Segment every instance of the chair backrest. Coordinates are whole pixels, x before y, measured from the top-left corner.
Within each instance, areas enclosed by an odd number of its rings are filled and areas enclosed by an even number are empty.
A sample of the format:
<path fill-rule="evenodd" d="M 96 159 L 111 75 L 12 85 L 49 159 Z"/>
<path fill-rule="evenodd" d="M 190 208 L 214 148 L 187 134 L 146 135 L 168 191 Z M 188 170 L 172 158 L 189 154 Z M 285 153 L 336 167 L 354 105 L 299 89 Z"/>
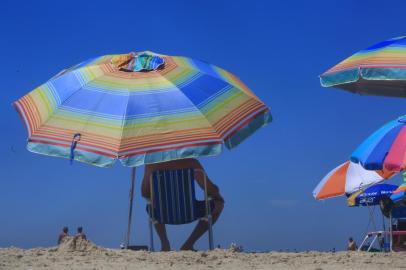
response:
<path fill-rule="evenodd" d="M 166 224 L 184 224 L 192 222 L 198 219 L 197 215 L 194 178 L 194 169 L 178 169 L 176 170 L 162 170 L 154 171 L 151 176 L 151 194 L 153 213 L 152 219 L 159 223 Z"/>

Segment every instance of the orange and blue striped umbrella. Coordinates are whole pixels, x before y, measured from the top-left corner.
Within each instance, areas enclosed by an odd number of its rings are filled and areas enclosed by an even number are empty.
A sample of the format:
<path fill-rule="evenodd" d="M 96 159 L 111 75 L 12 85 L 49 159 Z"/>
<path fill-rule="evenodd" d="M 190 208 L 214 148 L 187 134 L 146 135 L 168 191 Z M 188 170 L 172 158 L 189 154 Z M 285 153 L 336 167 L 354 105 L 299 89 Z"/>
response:
<path fill-rule="evenodd" d="M 406 36 L 386 40 L 360 51 L 328 70 L 320 76 L 321 85 L 325 87 L 334 87 L 346 90 L 355 93 L 366 95 L 391 96 L 396 97 L 406 97 Z"/>
<path fill-rule="evenodd" d="M 190 157 L 206 156 L 219 154 L 224 146 L 230 149 L 236 146 L 260 127 L 271 121 L 271 115 L 266 105 L 258 99 L 252 91 L 234 75 L 216 66 L 200 61 L 184 57 L 162 55 L 150 52 L 108 55 L 88 60 L 63 71 L 15 102 L 15 106 L 22 118 L 28 130 L 28 150 L 40 154 L 68 158 L 102 167 L 112 166 L 118 158 L 126 166 L 134 166 Z"/>

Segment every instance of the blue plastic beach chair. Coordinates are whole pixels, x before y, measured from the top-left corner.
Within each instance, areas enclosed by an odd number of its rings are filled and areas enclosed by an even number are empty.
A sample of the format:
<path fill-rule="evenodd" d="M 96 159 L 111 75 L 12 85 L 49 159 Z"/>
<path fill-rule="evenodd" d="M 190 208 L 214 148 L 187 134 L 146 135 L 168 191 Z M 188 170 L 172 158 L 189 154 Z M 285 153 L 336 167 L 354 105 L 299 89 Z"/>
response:
<path fill-rule="evenodd" d="M 147 202 L 149 216 L 150 238 L 150 250 L 154 252 L 153 229 L 153 224 L 159 223 L 164 224 L 174 224 L 174 225 L 190 223 L 198 219 L 208 221 L 209 247 L 211 251 L 213 248 L 213 242 L 212 221 L 211 210 L 212 206 L 211 201 L 207 194 L 207 180 L 205 172 L 199 169 L 179 169 L 177 170 L 159 170 L 152 172 L 150 180 L 150 198 Z M 203 210 L 199 206 L 200 202 L 196 200 L 195 193 L 195 174 L 202 173 L 204 176 L 204 197 L 205 206 Z"/>

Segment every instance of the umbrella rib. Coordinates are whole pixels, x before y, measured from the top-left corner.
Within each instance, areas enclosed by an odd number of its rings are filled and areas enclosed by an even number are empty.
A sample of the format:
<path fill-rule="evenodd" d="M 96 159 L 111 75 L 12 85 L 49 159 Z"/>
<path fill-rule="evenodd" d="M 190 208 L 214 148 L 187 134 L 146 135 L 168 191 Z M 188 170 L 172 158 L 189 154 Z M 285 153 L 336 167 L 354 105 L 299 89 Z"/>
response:
<path fill-rule="evenodd" d="M 125 127 L 127 120 L 126 115 L 127 117 L 127 112 L 129 105 L 130 95 L 130 91 L 127 87 L 127 101 L 124 112 L 122 119 L 121 132 L 120 140 L 117 152 L 117 158 L 119 158 L 119 153 L 120 153 L 123 142 L 124 137 L 123 136 Z"/>

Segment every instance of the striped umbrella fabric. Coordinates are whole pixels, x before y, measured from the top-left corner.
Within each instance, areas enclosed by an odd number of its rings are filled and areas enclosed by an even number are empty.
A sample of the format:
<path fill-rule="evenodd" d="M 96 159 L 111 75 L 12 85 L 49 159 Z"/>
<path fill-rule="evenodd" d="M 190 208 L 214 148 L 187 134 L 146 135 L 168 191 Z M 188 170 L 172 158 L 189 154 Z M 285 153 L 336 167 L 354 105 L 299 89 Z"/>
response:
<path fill-rule="evenodd" d="M 390 198 L 395 204 L 401 203 L 405 203 L 406 205 L 406 172 L 403 173 L 403 178 L 404 182 L 394 191 Z"/>
<path fill-rule="evenodd" d="M 384 41 L 376 44 L 358 52 L 325 72 L 320 77 L 321 85 L 325 87 L 335 87 L 355 93 L 366 95 L 391 96 L 394 97 L 406 97 L 406 37 L 402 36 Z"/>
<path fill-rule="evenodd" d="M 183 158 L 214 155 L 221 153 L 223 145 L 230 149 L 236 146 L 262 126 L 270 122 L 272 118 L 267 106 L 257 98 L 253 92 L 234 75 L 218 67 L 205 62 L 185 57 L 163 55 L 147 51 L 145 52 L 103 56 L 85 61 L 61 72 L 14 103 L 28 130 L 28 150 L 40 154 L 68 158 L 102 167 L 111 167 L 118 158 L 124 166 L 135 166 Z"/>
<path fill-rule="evenodd" d="M 390 198 L 394 203 L 397 203 L 402 202 L 406 203 L 406 187 L 406 183 L 404 183 L 398 187 L 393 193 Z"/>
<path fill-rule="evenodd" d="M 316 200 L 321 200 L 340 196 L 353 193 L 380 182 L 393 176 L 393 173 L 382 171 L 372 171 L 366 170 L 358 164 L 348 161 L 331 170 L 319 183 L 313 191 L 313 195 Z"/>
<path fill-rule="evenodd" d="M 383 169 L 391 171 L 398 172 L 406 168 L 406 116 L 402 116 L 389 122 L 380 128 L 364 140 L 351 155 L 351 161 L 361 164 L 365 168 L 369 170 L 381 170 Z"/>

